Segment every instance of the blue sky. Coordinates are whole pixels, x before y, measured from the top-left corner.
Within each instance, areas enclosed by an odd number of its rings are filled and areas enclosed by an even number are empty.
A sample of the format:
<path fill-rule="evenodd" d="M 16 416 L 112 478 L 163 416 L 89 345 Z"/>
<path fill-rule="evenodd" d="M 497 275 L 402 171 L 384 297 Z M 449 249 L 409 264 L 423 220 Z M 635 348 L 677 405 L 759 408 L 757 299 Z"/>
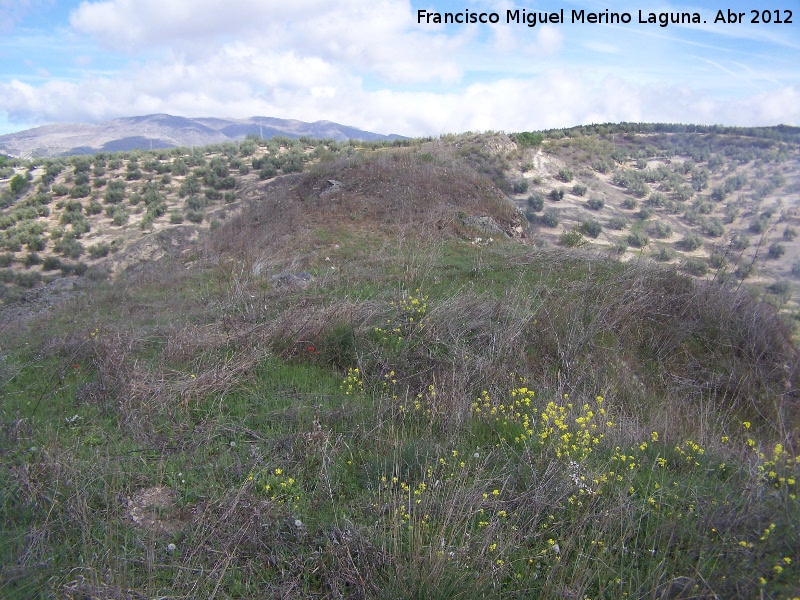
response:
<path fill-rule="evenodd" d="M 800 124 L 800 4 L 797 0 L 713 3 L 646 0 L 614 2 L 613 11 L 632 15 L 629 25 L 571 24 L 571 11 L 604 12 L 609 3 L 480 0 L 412 2 L 405 0 L 228 0 L 110 0 L 104 1 L 0 0 L 0 135 L 43 124 L 65 122 L 100 122 L 118 117 L 161 112 L 185 116 L 245 117 L 259 115 L 312 121 L 326 119 L 383 133 L 422 135 L 471 130 L 531 130 L 607 121 L 647 121 L 742 125 Z M 442 12 L 497 12 L 502 18 L 498 25 L 418 25 L 418 9 Z M 568 22 L 531 27 L 504 23 L 507 9 L 552 12 L 563 8 Z M 699 13 L 705 23 L 662 27 L 638 22 L 641 13 Z M 775 10 L 783 21 L 792 9 L 792 23 L 751 23 L 753 6 L 775 19 Z M 713 23 L 719 9 L 745 13 L 745 23 Z"/>

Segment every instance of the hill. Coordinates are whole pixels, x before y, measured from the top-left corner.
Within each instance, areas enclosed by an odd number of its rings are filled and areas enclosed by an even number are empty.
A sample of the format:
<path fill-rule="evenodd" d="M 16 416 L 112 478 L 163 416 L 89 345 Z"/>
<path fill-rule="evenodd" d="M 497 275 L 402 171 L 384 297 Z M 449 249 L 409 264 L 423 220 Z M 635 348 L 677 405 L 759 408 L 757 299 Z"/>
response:
<path fill-rule="evenodd" d="M 621 124 L 552 132 L 464 134 L 432 139 L 350 144 L 282 138 L 210 146 L 11 163 L 2 216 L 4 300 L 0 322 L 0 462 L 0 588 L 4 597 L 23 598 L 42 592 L 58 598 L 232 597 L 663 598 L 793 598 L 800 583 L 800 457 L 800 354 L 793 340 L 797 310 L 791 271 L 797 203 L 798 142 L 781 130 L 688 131 Z M 785 251 L 768 257 L 774 243 Z"/>
<path fill-rule="evenodd" d="M 292 138 L 305 137 L 343 142 L 351 139 L 369 141 L 403 139 L 402 136 L 377 134 L 328 121 L 307 122 L 266 117 L 253 117 L 245 119 L 187 118 L 163 114 L 154 114 L 145 116 L 121 118 L 100 124 L 62 124 L 48 125 L 0 136 L 0 151 L 12 156 L 28 158 L 91 154 L 109 152 L 171 148 L 182 146 L 198 146 L 243 140 L 247 135 L 265 138 L 280 136 Z"/>

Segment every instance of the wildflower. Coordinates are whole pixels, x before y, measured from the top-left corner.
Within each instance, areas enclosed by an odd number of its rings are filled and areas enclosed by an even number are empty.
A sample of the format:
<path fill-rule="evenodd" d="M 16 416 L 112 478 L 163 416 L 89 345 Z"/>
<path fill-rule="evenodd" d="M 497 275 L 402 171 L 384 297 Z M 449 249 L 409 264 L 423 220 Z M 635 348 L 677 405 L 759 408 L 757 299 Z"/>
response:
<path fill-rule="evenodd" d="M 300 519 L 296 519 L 294 522 L 295 526 L 299 528 L 301 528 L 303 525 L 302 521 Z"/>
<path fill-rule="evenodd" d="M 745 429 L 749 429 L 751 427 L 751 423 L 748 421 L 746 421 L 742 423 L 742 424 Z"/>
<path fill-rule="evenodd" d="M 728 442 L 729 440 L 729 436 L 725 435 L 724 435 L 721 437 L 721 441 L 724 443 Z"/>
<path fill-rule="evenodd" d="M 169 553 L 173 553 L 175 552 L 177 548 L 175 544 L 173 543 L 169 543 L 167 546 L 167 550 Z"/>
<path fill-rule="evenodd" d="M 654 431 L 651 434 L 651 440 L 653 443 L 658 442 L 658 432 Z"/>
<path fill-rule="evenodd" d="M 498 489 L 494 489 L 492 492 L 492 495 L 497 496 L 498 496 L 500 492 L 499 491 Z"/>
<path fill-rule="evenodd" d="M 278 476 L 282 474 L 282 472 L 283 472 L 281 468 L 276 468 L 274 472 L 274 474 Z"/>

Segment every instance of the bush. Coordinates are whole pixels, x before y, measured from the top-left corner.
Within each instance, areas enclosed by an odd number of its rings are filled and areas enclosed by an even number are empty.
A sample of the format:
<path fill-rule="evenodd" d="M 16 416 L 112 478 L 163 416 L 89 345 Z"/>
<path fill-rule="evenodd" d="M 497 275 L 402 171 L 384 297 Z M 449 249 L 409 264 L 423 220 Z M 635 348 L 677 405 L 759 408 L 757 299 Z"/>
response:
<path fill-rule="evenodd" d="M 14 272 L 10 269 L 2 269 L 0 272 L 0 282 L 5 283 L 9 283 L 13 282 L 15 276 Z"/>
<path fill-rule="evenodd" d="M 180 224 L 184 222 L 184 217 L 180 211 L 174 210 L 169 213 L 169 219 L 171 224 Z"/>
<path fill-rule="evenodd" d="M 226 203 L 230 203 L 236 201 L 236 193 L 233 191 L 228 191 L 224 193 L 223 198 Z"/>
<path fill-rule="evenodd" d="M 731 241 L 731 247 L 735 250 L 744 250 L 749 247 L 750 243 L 748 236 L 741 232 L 737 232 L 732 236 Z"/>
<path fill-rule="evenodd" d="M 574 174 L 572 170 L 568 168 L 563 168 L 558 171 L 556 178 L 565 183 L 571 182 L 574 177 Z"/>
<path fill-rule="evenodd" d="M 59 259 L 53 256 L 48 256 L 43 260 L 42 267 L 42 271 L 48 271 L 57 270 L 61 268 L 61 263 Z"/>
<path fill-rule="evenodd" d="M 554 201 L 559 201 L 563 199 L 564 195 L 564 190 L 562 189 L 553 189 L 549 194 L 550 199 Z"/>
<path fill-rule="evenodd" d="M 636 215 L 637 219 L 644 221 L 652 217 L 654 211 L 649 207 L 644 205 Z"/>
<path fill-rule="evenodd" d="M 87 185 L 76 185 L 69 191 L 69 196 L 72 198 L 81 198 L 89 196 L 91 193 L 91 188 Z"/>
<path fill-rule="evenodd" d="M 543 225 L 553 228 L 558 226 L 559 222 L 559 214 L 557 210 L 553 209 L 548 209 L 544 214 L 539 217 L 538 221 Z"/>
<path fill-rule="evenodd" d="M 193 223 L 200 224 L 204 220 L 205 216 L 203 211 L 188 210 L 186 213 L 186 218 Z"/>
<path fill-rule="evenodd" d="M 575 184 L 572 189 L 572 193 L 577 196 L 583 197 L 589 189 L 587 187 L 579 184 Z"/>
<path fill-rule="evenodd" d="M 0 254 L 0 267 L 7 267 L 14 262 L 14 254 L 10 253 Z"/>
<path fill-rule="evenodd" d="M 581 231 L 591 238 L 596 239 L 602 232 L 602 225 L 598 221 L 591 219 L 583 221 L 581 228 Z"/>
<path fill-rule="evenodd" d="M 724 236 L 725 230 L 722 224 L 718 219 L 714 218 L 710 218 L 703 221 L 702 229 L 703 233 L 704 233 L 710 237 L 719 237 Z"/>
<path fill-rule="evenodd" d="M 129 219 L 129 214 L 124 209 L 120 207 L 112 213 L 112 221 L 114 225 L 119 226 L 125 225 Z"/>
<path fill-rule="evenodd" d="M 96 200 L 92 200 L 86 208 L 86 215 L 92 215 L 101 214 L 103 211 L 102 205 L 98 202 Z"/>
<path fill-rule="evenodd" d="M 648 236 L 644 233 L 640 231 L 634 231 L 629 234 L 626 239 L 627 244 L 634 247 L 638 248 L 642 248 L 648 244 L 649 240 Z"/>
<path fill-rule="evenodd" d="M 674 259 L 677 255 L 674 249 L 662 244 L 658 246 L 658 247 L 651 255 L 653 259 L 662 262 L 666 262 Z"/>
<path fill-rule="evenodd" d="M 638 202 L 636 199 L 632 198 L 625 198 L 625 199 L 622 203 L 622 207 L 629 210 L 632 210 L 638 207 Z"/>
<path fill-rule="evenodd" d="M 604 200 L 596 197 L 591 197 L 587 202 L 587 206 L 591 209 L 597 211 L 601 210 L 604 206 Z"/>
<path fill-rule="evenodd" d="M 29 271 L 27 272 L 21 272 L 16 274 L 14 281 L 18 286 L 25 288 L 31 288 L 41 283 L 42 279 L 41 272 L 37 271 Z"/>
<path fill-rule="evenodd" d="M 771 284 L 767 289 L 770 293 L 778 295 L 789 295 L 791 288 L 790 282 L 784 280 L 780 280 Z"/>
<path fill-rule="evenodd" d="M 222 193 L 214 188 L 207 188 L 205 191 L 205 195 L 207 199 L 212 201 L 216 200 L 220 200 L 222 197 Z"/>
<path fill-rule="evenodd" d="M 529 185 L 528 181 L 523 179 L 523 180 L 514 181 L 511 185 L 513 193 L 516 194 L 522 194 L 528 192 Z"/>
<path fill-rule="evenodd" d="M 796 262 L 792 265 L 791 272 L 792 276 L 796 278 L 800 278 L 800 262 Z"/>
<path fill-rule="evenodd" d="M 69 189 L 66 185 L 60 184 L 52 185 L 51 192 L 53 196 L 63 196 L 69 194 Z"/>
<path fill-rule="evenodd" d="M 126 183 L 120 179 L 114 179 L 109 182 L 104 195 L 104 201 L 109 204 L 121 204 L 124 200 L 126 187 Z"/>
<path fill-rule="evenodd" d="M 749 229 L 752 233 L 760 234 L 767 230 L 769 226 L 769 217 L 768 218 L 764 214 L 750 224 Z"/>
<path fill-rule="evenodd" d="M 559 244 L 566 247 L 580 247 L 586 243 L 582 232 L 576 228 L 571 229 L 573 230 L 562 232 L 559 237 Z"/>
<path fill-rule="evenodd" d="M 789 241 L 795 239 L 797 235 L 797 231 L 792 227 L 791 226 L 787 226 L 784 230 L 783 234 L 783 238 Z"/>
<path fill-rule="evenodd" d="M 693 251 L 699 248 L 704 244 L 702 240 L 696 233 L 690 232 L 685 234 L 684 238 L 678 242 L 678 246 L 687 251 Z"/>
<path fill-rule="evenodd" d="M 708 265 L 705 259 L 694 257 L 688 257 L 681 265 L 681 270 L 692 275 L 699 276 L 703 276 L 707 274 L 708 270 Z"/>
<path fill-rule="evenodd" d="M 785 247 L 781 244 L 775 241 L 769 248 L 768 253 L 768 257 L 772 259 L 777 259 L 781 257 L 785 254 Z"/>
<path fill-rule="evenodd" d="M 666 238 L 671 236 L 673 232 L 671 225 L 668 223 L 660 221 L 657 221 L 650 230 L 651 235 L 656 238 Z"/>
<path fill-rule="evenodd" d="M 274 177 L 277 175 L 277 170 L 273 165 L 269 164 L 260 168 L 259 175 L 260 179 L 266 179 Z"/>
<path fill-rule="evenodd" d="M 539 193 L 534 193 L 528 197 L 527 202 L 527 206 L 533 211 L 541 211 L 544 206 L 544 197 Z"/>
<path fill-rule="evenodd" d="M 107 243 L 98 243 L 88 248 L 88 251 L 91 257 L 95 259 L 105 257 L 109 254 L 110 249 L 110 245 Z"/>
<path fill-rule="evenodd" d="M 608 227 L 613 230 L 621 230 L 625 228 L 627 224 L 627 222 L 624 218 L 620 217 L 612 217 L 608 222 Z"/>
<path fill-rule="evenodd" d="M 54 244 L 54 251 L 68 258 L 77 258 L 83 254 L 85 250 L 83 245 L 77 240 L 71 237 L 64 237 Z"/>

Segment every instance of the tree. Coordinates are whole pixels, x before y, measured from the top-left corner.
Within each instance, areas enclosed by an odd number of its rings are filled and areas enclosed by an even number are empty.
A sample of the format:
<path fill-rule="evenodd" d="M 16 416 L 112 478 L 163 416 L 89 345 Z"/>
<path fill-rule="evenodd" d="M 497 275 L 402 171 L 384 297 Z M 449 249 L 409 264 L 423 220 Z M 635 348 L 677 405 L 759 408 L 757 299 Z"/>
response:
<path fill-rule="evenodd" d="M 30 184 L 28 180 L 23 176 L 19 174 L 15 174 L 11 179 L 9 185 L 11 191 L 14 195 L 18 197 L 28 188 Z"/>

